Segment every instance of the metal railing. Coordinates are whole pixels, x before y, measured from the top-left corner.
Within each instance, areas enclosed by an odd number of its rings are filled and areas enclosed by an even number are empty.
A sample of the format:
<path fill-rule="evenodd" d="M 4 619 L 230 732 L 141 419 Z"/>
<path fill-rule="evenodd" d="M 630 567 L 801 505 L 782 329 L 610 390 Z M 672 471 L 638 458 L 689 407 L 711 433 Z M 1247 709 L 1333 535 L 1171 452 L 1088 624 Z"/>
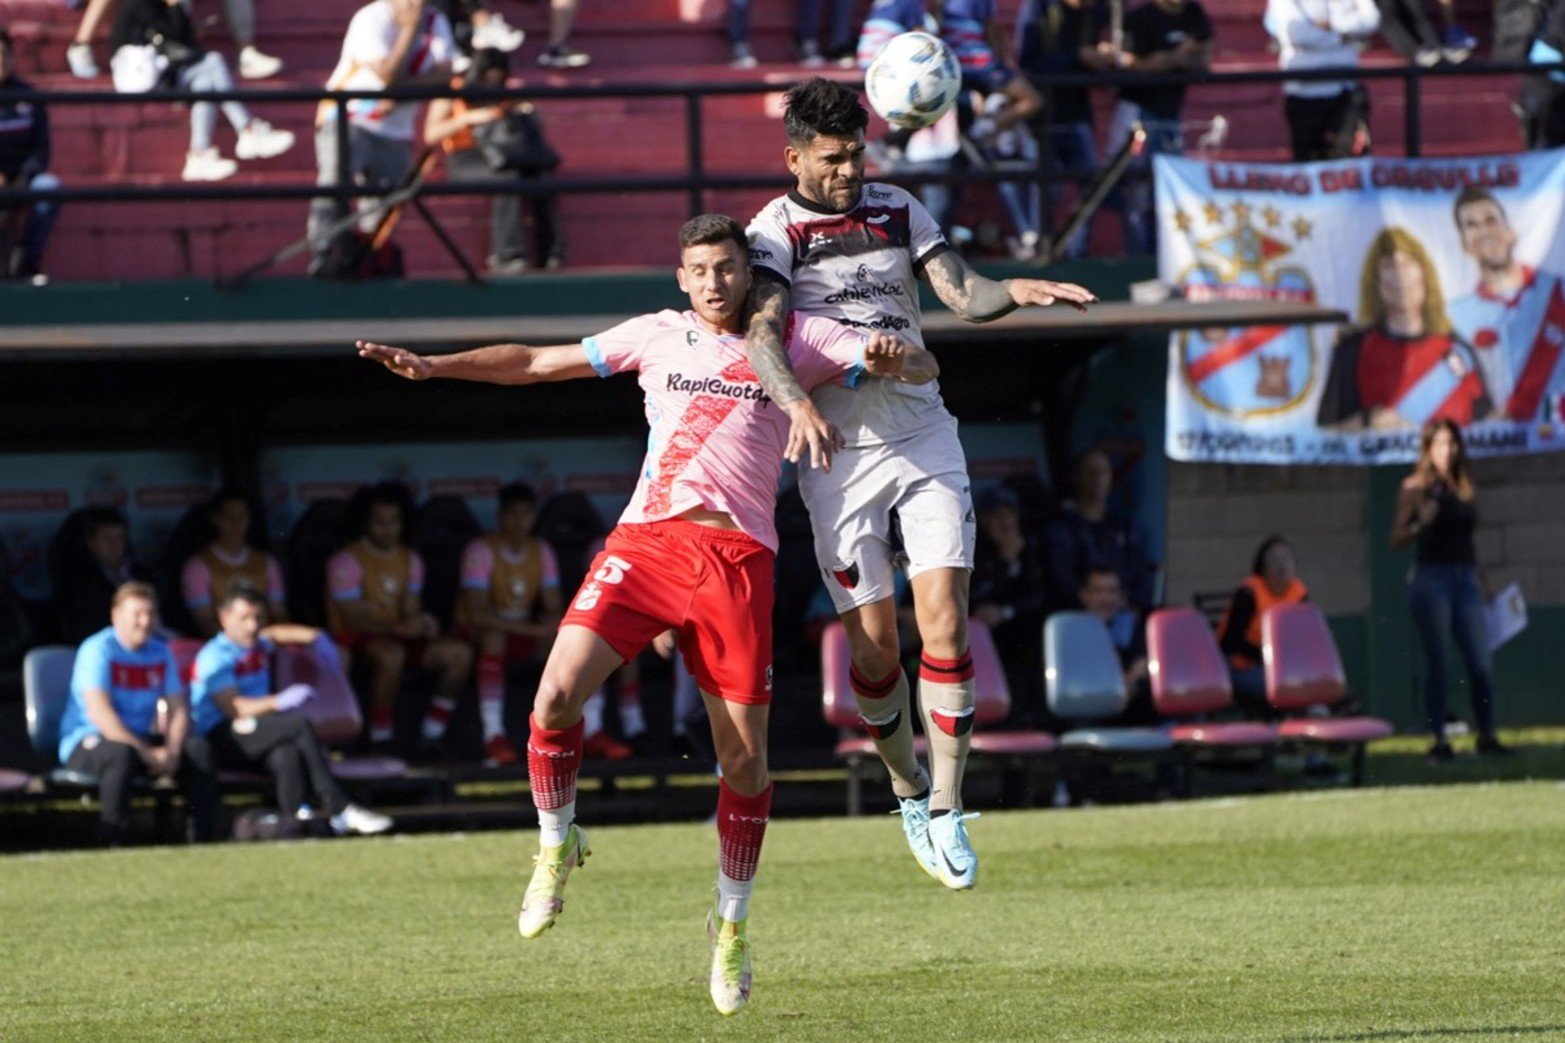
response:
<path fill-rule="evenodd" d="M 707 191 L 780 188 L 789 180 L 783 172 L 721 173 L 710 171 L 706 161 L 704 100 L 708 98 L 777 93 L 791 84 L 664 82 L 579 86 L 530 86 L 503 89 L 397 88 L 384 91 L 331 91 L 320 88 L 262 89 L 196 93 L 166 90 L 125 95 L 108 91 L 36 91 L 24 95 L 0 90 L 0 101 L 20 97 L 45 106 L 109 106 L 237 101 L 255 105 L 330 103 L 335 109 L 338 156 L 348 155 L 348 104 L 358 100 L 425 101 L 436 98 L 458 98 L 474 103 L 524 99 L 535 102 L 569 99 L 677 98 L 683 102 L 685 163 L 682 173 L 545 177 L 519 181 L 516 177 L 424 183 L 420 195 L 487 195 L 506 193 L 565 195 L 676 192 L 685 194 L 691 214 L 702 212 Z M 1404 154 L 1419 157 L 1423 147 L 1422 86 L 1427 79 L 1565 74 L 1565 62 L 1553 64 L 1512 63 L 1381 67 L 1355 66 L 1291 71 L 1267 70 L 1144 74 L 1123 71 L 1065 74 L 1038 81 L 1044 87 L 1110 88 L 1131 86 L 1215 88 L 1230 85 L 1282 83 L 1286 81 L 1400 81 L 1404 98 Z M 335 185 L 202 183 L 70 185 L 49 189 L 0 187 L 0 206 L 42 200 L 61 202 L 169 202 L 236 200 L 303 200 L 322 196 L 345 200 L 388 195 L 398 190 L 351 184 L 346 164 L 339 163 L 339 177 Z M 1041 162 L 1036 170 L 970 170 L 885 176 L 898 184 L 1013 182 L 1036 183 L 1046 190 L 1059 176 Z"/>

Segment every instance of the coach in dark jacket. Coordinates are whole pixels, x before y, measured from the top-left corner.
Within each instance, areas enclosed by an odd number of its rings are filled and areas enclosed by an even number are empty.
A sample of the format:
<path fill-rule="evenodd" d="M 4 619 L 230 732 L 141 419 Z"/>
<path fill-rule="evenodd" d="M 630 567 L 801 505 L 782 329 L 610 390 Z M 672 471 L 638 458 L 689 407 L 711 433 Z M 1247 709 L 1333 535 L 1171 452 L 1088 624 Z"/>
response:
<path fill-rule="evenodd" d="M 9 34 L 0 27 L 0 188 L 57 189 L 59 180 L 46 172 L 50 159 L 50 139 L 46 109 L 27 96 L 35 92 L 29 84 L 14 75 L 14 52 Z M 57 214 L 57 203 L 34 201 L 23 215 L 16 204 L 0 204 L 0 279 L 32 278 L 40 275 L 43 251 Z"/>

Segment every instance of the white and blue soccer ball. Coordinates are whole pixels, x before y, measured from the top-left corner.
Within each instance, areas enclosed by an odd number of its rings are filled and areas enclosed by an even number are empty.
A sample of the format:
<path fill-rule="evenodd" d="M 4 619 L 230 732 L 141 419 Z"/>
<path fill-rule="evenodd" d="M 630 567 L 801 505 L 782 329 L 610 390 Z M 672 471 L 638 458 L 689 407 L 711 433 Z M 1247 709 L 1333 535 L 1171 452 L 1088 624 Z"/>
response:
<path fill-rule="evenodd" d="M 893 37 L 873 60 L 866 71 L 865 88 L 871 105 L 889 124 L 900 129 L 914 130 L 930 126 L 942 117 L 955 103 L 960 89 L 961 73 L 955 54 L 941 39 L 926 32 L 910 31 Z"/>

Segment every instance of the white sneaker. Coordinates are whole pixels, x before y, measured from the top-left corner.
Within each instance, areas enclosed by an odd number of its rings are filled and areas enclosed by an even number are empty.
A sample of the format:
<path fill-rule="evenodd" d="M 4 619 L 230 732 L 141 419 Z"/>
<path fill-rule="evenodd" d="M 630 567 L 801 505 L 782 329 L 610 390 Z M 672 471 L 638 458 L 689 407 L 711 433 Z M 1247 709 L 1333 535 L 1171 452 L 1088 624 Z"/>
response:
<path fill-rule="evenodd" d="M 474 26 L 471 42 L 472 50 L 492 49 L 504 52 L 512 52 L 519 48 L 525 40 L 525 32 L 509 24 L 502 15 L 496 12 L 491 12 L 483 23 Z"/>
<path fill-rule="evenodd" d="M 944 885 L 953 890 L 969 890 L 975 886 L 978 872 L 978 859 L 969 842 L 962 809 L 954 809 L 948 812 L 932 816 L 929 825 L 929 837 L 937 855 L 937 876 Z"/>
<path fill-rule="evenodd" d="M 73 43 L 67 48 L 66 57 L 71 73 L 78 78 L 85 79 L 97 78 L 100 74 L 100 70 L 95 61 L 90 44 L 84 43 Z"/>
<path fill-rule="evenodd" d="M 237 163 L 233 160 L 222 157 L 214 147 L 205 150 L 188 153 L 181 176 L 183 181 L 219 181 L 229 178 L 237 172 Z"/>
<path fill-rule="evenodd" d="M 240 51 L 238 62 L 238 72 L 243 79 L 264 79 L 277 75 L 283 67 L 282 59 L 264 53 L 251 44 Z"/>
<path fill-rule="evenodd" d="M 288 151 L 295 143 L 295 135 L 290 131 L 273 128 L 269 123 L 260 119 L 253 119 L 250 123 L 238 136 L 235 155 L 242 160 L 271 158 Z"/>
<path fill-rule="evenodd" d="M 333 832 L 339 835 L 353 834 L 360 835 L 373 835 L 383 833 L 392 828 L 393 820 L 389 817 L 355 804 L 350 804 L 340 813 L 332 816 L 330 821 Z"/>

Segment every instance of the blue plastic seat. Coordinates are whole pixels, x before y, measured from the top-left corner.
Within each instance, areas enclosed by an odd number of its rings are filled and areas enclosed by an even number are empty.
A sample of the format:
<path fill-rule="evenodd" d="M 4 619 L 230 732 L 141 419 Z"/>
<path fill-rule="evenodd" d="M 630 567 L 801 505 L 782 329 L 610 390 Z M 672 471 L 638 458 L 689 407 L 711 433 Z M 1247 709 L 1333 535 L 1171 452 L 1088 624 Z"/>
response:
<path fill-rule="evenodd" d="M 1045 679 L 1049 708 L 1056 717 L 1086 722 L 1103 721 L 1123 713 L 1129 700 L 1121 664 L 1106 627 L 1097 617 L 1085 612 L 1059 612 L 1048 617 L 1044 629 Z M 1068 731 L 1059 736 L 1060 749 L 1097 753 L 1153 755 L 1172 749 L 1174 742 L 1167 733 L 1156 729 L 1095 725 Z"/>

